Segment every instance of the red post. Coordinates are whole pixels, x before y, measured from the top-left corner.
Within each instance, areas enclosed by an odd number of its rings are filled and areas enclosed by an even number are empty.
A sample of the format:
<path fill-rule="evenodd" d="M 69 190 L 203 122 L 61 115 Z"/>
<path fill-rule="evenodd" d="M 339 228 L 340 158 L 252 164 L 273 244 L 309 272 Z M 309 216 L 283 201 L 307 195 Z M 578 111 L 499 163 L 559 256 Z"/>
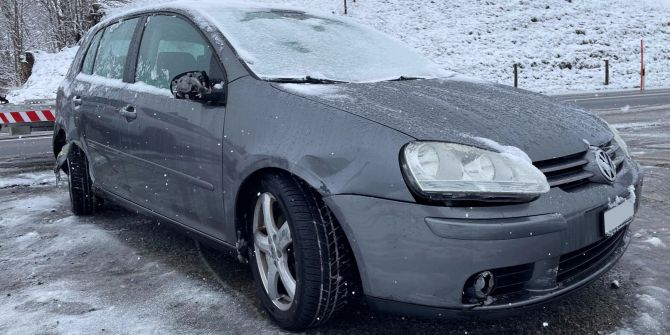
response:
<path fill-rule="evenodd" d="M 640 49 L 641 59 L 640 78 L 640 90 L 643 91 L 644 89 L 645 79 L 645 75 L 644 56 L 644 42 L 645 41 L 641 40 Z"/>

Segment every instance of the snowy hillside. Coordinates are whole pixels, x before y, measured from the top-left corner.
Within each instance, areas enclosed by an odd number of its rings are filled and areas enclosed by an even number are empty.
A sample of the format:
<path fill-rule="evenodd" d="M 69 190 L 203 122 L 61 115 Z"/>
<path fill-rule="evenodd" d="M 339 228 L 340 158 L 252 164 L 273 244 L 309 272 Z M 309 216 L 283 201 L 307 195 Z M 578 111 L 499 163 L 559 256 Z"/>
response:
<path fill-rule="evenodd" d="M 35 63 L 31 77 L 27 81 L 22 88 L 13 91 L 7 96 L 8 100 L 14 103 L 21 103 L 25 100 L 34 99 L 55 99 L 56 91 L 58 86 L 66 74 L 77 51 L 77 47 L 65 49 L 58 53 L 52 54 L 39 52 L 35 52 Z"/>
<path fill-rule="evenodd" d="M 537 0 L 533 1 L 473 0 L 428 1 L 400 0 L 359 0 L 354 3 L 349 1 L 348 16 L 399 38 L 443 66 L 468 75 L 512 85 L 512 67 L 514 63 L 520 64 L 520 87 L 544 93 L 591 90 L 635 88 L 639 86 L 639 53 L 640 39 L 644 39 L 646 44 L 647 88 L 670 87 L 670 0 Z M 38 55 L 34 74 L 24 90 L 15 91 L 10 96 L 14 101 L 29 98 L 45 98 L 53 92 L 74 53 L 71 48 L 52 57 L 60 63 L 55 64 L 45 55 Z M 289 5 L 314 11 L 343 15 L 343 0 L 260 0 L 260 2 Z M 610 86 L 604 86 L 604 59 L 610 59 Z M 153 0 L 137 0 L 132 7 L 169 1 Z M 113 14 L 125 9 L 114 9 Z"/>

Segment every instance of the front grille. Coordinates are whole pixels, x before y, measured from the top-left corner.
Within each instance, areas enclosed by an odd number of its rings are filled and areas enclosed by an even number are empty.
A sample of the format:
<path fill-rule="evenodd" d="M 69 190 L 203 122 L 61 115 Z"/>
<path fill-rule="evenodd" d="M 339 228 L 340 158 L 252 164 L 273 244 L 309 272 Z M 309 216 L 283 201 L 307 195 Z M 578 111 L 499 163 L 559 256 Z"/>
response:
<path fill-rule="evenodd" d="M 533 263 L 522 265 L 495 269 L 491 271 L 493 273 L 495 280 L 495 285 L 491 295 L 495 297 L 505 295 L 525 292 L 524 285 L 531 279 L 533 271 Z"/>
<path fill-rule="evenodd" d="M 546 160 L 534 162 L 534 165 L 545 174 L 550 187 L 559 187 L 565 190 L 572 189 L 587 184 L 590 178 L 594 176 L 593 172 L 588 171 L 584 169 L 588 162 L 587 155 L 590 151 L 584 151 L 579 153 L 562 157 Z M 615 144 L 611 142 L 599 147 L 608 154 L 617 167 L 617 172 L 620 171 L 624 157 L 617 154 L 619 147 Z"/>
<path fill-rule="evenodd" d="M 584 170 L 584 166 L 589 162 L 586 158 L 587 150 L 576 154 L 534 163 L 534 165 L 544 173 L 550 186 L 553 187 L 567 185 L 573 186 L 582 184 L 589 181 L 587 180 L 593 176 L 593 173 Z"/>
<path fill-rule="evenodd" d="M 592 244 L 585 247 L 563 255 L 560 258 L 559 267 L 557 277 L 557 282 L 561 283 L 583 275 L 587 275 L 598 270 L 609 257 L 621 244 L 627 229 L 626 227 L 613 235 L 602 239 Z"/>

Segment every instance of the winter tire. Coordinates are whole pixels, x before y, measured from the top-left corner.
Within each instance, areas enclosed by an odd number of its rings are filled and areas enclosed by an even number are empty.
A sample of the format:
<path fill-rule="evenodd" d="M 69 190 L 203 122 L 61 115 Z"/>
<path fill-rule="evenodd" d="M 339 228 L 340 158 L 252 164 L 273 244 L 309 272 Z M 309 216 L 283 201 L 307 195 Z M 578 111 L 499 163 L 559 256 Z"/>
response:
<path fill-rule="evenodd" d="M 72 212 L 76 215 L 89 215 L 93 213 L 96 207 L 96 198 L 92 191 L 92 184 L 89 172 L 88 161 L 83 151 L 76 146 L 73 146 L 69 154 L 67 161 L 68 172 L 69 190 Z"/>
<path fill-rule="evenodd" d="M 290 176 L 279 174 L 274 174 L 263 177 L 253 195 L 249 208 L 250 228 L 249 258 L 259 298 L 273 319 L 282 327 L 289 330 L 300 330 L 324 323 L 350 300 L 354 289 L 352 260 L 349 246 L 341 229 L 332 214 L 319 197 L 306 185 Z"/>

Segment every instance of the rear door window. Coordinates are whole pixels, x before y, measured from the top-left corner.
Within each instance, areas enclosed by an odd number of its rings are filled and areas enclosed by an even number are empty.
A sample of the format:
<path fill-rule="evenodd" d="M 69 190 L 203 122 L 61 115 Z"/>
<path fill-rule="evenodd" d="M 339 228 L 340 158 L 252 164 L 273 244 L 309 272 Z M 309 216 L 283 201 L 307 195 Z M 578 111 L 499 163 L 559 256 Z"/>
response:
<path fill-rule="evenodd" d="M 102 36 L 95 61 L 93 73 L 104 77 L 116 79 L 122 79 L 123 77 L 128 52 L 138 19 L 138 17 L 111 25 L 106 28 L 103 36 Z"/>
<path fill-rule="evenodd" d="M 198 30 L 188 22 L 180 18 L 172 16 L 157 15 L 149 18 L 140 45 L 135 80 L 160 88 L 165 88 L 169 89 L 171 80 L 176 76 L 182 73 L 192 71 L 206 71 L 212 82 L 221 81 L 223 76 L 211 46 L 203 37 Z"/>
<path fill-rule="evenodd" d="M 82 72 L 86 74 L 92 74 L 93 70 L 94 61 L 103 32 L 101 29 L 93 38 L 90 44 L 85 57 L 82 67 Z"/>

